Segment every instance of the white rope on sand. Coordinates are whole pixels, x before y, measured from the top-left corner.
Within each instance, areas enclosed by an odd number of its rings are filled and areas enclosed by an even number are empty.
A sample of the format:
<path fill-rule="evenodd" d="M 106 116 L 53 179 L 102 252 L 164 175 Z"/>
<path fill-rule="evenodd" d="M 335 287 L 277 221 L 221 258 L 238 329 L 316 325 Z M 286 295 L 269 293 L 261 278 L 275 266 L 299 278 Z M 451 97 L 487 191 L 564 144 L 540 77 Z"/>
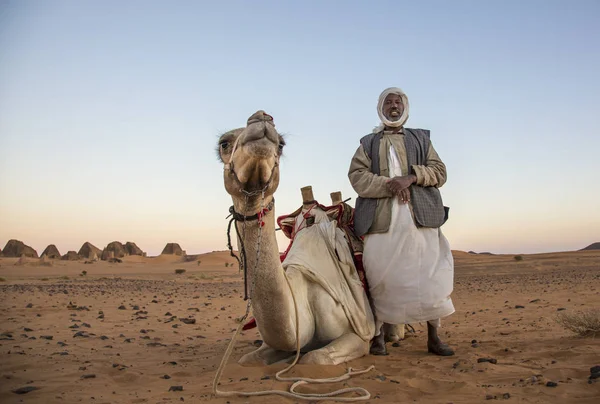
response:
<path fill-rule="evenodd" d="M 362 370 L 354 370 L 350 367 L 344 375 L 330 378 L 316 379 L 300 377 L 282 377 L 281 375 L 291 370 L 297 363 L 300 357 L 299 322 L 299 318 L 297 305 L 295 297 L 287 276 L 284 271 L 285 278 L 293 298 L 296 321 L 296 354 L 292 363 L 284 369 L 276 373 L 276 379 L 279 381 L 293 381 L 294 383 L 290 386 L 289 391 L 279 390 L 264 390 L 251 392 L 237 391 L 224 391 L 219 389 L 220 380 L 226 364 L 233 350 L 235 341 L 242 329 L 251 309 L 251 300 L 249 299 L 247 304 L 246 311 L 239 324 L 225 352 L 213 381 L 213 394 L 219 397 L 241 396 L 245 397 L 269 395 L 278 395 L 291 398 L 310 401 L 320 401 L 329 400 L 343 402 L 355 402 L 368 400 L 371 396 L 368 390 L 361 387 L 353 387 L 340 389 L 329 393 L 301 393 L 294 390 L 299 386 L 311 383 L 329 383 L 338 382 L 349 379 L 352 376 L 366 373 L 374 369 L 374 365 Z M 339 395 L 352 392 L 359 393 L 361 396 L 353 397 L 338 397 Z"/>

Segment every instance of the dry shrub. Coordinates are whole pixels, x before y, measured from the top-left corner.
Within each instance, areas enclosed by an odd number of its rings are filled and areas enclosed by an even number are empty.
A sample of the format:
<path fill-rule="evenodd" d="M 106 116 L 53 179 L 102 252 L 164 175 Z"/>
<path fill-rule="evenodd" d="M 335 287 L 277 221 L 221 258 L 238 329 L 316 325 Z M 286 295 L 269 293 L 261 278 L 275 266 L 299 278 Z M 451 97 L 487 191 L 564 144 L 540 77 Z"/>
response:
<path fill-rule="evenodd" d="M 182 274 L 186 272 L 186 270 L 184 269 L 175 269 L 175 274 Z"/>
<path fill-rule="evenodd" d="M 521 261 L 523 260 L 523 256 L 521 255 L 518 255 L 514 256 L 514 259 L 517 261 Z"/>
<path fill-rule="evenodd" d="M 556 321 L 566 329 L 571 331 L 581 336 L 588 337 L 594 337 L 600 333 L 600 309 L 590 309 L 590 310 L 574 313 L 570 313 L 562 312 L 557 315 Z"/>
<path fill-rule="evenodd" d="M 5 278 L 1 277 L 0 278 L 0 282 L 4 282 L 7 280 Z"/>

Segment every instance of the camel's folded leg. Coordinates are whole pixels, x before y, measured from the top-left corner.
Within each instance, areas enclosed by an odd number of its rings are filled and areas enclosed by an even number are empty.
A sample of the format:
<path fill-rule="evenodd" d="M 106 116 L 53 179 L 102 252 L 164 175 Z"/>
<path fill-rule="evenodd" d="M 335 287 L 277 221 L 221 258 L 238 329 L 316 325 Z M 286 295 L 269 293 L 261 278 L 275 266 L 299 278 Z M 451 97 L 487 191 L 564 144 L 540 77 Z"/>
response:
<path fill-rule="evenodd" d="M 307 364 L 330 365 L 336 365 L 345 362 L 367 355 L 369 351 L 369 341 L 364 341 L 355 333 L 345 334 L 324 347 L 307 353 L 302 357 L 299 363 Z"/>
<path fill-rule="evenodd" d="M 268 365 L 282 361 L 294 356 L 294 352 L 281 351 L 270 348 L 267 344 L 263 343 L 260 348 L 241 357 L 238 363 L 245 366 Z"/>
<path fill-rule="evenodd" d="M 405 335 L 405 328 L 404 324 L 393 324 L 385 323 L 383 324 L 385 339 L 386 342 L 396 342 L 404 339 Z"/>

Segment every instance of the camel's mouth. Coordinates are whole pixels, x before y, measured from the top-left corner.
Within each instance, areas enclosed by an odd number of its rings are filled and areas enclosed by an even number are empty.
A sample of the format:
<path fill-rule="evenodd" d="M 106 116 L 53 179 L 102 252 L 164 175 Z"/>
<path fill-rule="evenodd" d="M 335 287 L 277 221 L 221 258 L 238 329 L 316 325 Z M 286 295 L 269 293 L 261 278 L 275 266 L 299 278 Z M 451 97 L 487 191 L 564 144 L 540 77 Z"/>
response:
<path fill-rule="evenodd" d="M 246 192 L 259 192 L 267 189 L 272 182 L 278 164 L 273 156 L 263 158 L 255 158 L 243 161 L 231 171 L 234 181 L 238 183 L 240 189 Z"/>

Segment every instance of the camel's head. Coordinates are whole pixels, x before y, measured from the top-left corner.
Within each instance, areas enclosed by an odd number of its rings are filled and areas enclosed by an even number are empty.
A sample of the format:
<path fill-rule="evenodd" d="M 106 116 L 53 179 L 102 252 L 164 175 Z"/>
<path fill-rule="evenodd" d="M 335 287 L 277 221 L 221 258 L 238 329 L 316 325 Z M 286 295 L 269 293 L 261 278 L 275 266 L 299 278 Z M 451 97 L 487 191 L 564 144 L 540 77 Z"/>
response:
<path fill-rule="evenodd" d="M 249 118 L 246 127 L 233 130 L 224 134 L 219 138 L 218 147 L 219 156 L 224 164 L 224 181 L 226 190 L 232 197 L 237 210 L 243 210 L 247 214 L 256 209 L 263 203 L 262 196 L 264 191 L 265 203 L 269 203 L 279 183 L 279 161 L 285 142 L 274 126 L 273 118 L 263 111 L 258 111 Z"/>

